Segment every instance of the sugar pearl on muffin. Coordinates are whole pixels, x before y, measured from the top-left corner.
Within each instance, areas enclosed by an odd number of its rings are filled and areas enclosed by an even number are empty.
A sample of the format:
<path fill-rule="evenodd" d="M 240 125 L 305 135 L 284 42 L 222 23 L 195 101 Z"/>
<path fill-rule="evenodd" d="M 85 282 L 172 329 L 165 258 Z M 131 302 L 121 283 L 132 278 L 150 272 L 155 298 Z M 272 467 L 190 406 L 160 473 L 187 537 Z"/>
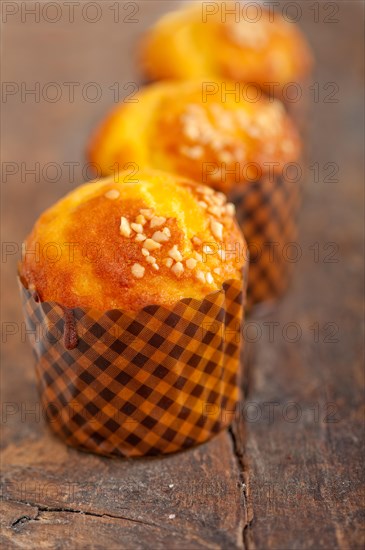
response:
<path fill-rule="evenodd" d="M 130 225 L 128 221 L 125 217 L 122 216 L 121 218 L 120 225 L 120 231 L 123 236 L 128 237 L 131 235 L 131 229 Z"/>
<path fill-rule="evenodd" d="M 135 263 L 132 267 L 131 271 L 135 278 L 141 278 L 143 277 L 145 272 L 145 268 L 141 265 L 137 263 Z"/>
<path fill-rule="evenodd" d="M 105 193 L 105 197 L 109 199 L 114 200 L 120 197 L 120 192 L 118 190 L 112 189 Z"/>

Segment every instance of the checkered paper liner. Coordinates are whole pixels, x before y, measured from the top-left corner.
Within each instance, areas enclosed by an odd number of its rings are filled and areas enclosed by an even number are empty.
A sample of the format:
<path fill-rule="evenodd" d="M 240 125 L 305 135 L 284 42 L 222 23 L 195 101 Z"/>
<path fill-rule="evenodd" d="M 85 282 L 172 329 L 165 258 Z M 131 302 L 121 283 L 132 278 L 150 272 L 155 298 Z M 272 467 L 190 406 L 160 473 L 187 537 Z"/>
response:
<path fill-rule="evenodd" d="M 239 194 L 231 198 L 236 204 L 237 217 L 248 246 L 250 260 L 247 291 L 247 310 L 272 304 L 284 293 L 289 284 L 294 264 L 291 257 L 288 258 L 290 243 L 296 244 L 297 234 L 297 220 L 301 202 L 302 192 L 301 184 L 281 177 L 271 178 L 267 177 L 244 186 Z"/>
<path fill-rule="evenodd" d="M 36 371 L 43 410 L 52 430 L 71 446 L 95 453 L 128 457 L 163 454 L 178 451 L 206 441 L 230 424 L 239 398 L 239 364 L 242 328 L 244 285 L 238 279 L 225 282 L 222 289 L 206 296 L 203 300 L 187 299 L 180 300 L 170 307 L 151 305 L 133 314 L 115 309 L 103 313 L 77 308 L 71 310 L 77 335 L 77 346 L 73 349 L 65 349 L 65 309 L 55 302 L 41 302 L 20 282 L 24 313 L 28 329 L 35 333 L 32 343 L 36 359 Z"/>

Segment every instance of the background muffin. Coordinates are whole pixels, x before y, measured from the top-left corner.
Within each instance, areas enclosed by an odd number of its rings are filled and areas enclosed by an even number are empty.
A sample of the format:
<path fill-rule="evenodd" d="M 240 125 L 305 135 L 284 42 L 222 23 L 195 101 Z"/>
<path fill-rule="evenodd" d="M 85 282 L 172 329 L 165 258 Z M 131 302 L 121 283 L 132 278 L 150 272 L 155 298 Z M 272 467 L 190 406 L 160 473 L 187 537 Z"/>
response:
<path fill-rule="evenodd" d="M 258 4 L 246 8 L 245 3 L 231 2 L 198 3 L 194 2 L 183 8 L 167 14 L 159 20 L 146 36 L 141 49 L 141 61 L 147 77 L 152 80 L 197 78 L 214 79 L 230 79 L 245 82 L 253 82 L 266 89 L 268 83 L 275 83 L 274 90 L 278 94 L 286 83 L 294 81 L 298 82 L 307 76 L 311 66 L 311 55 L 307 44 L 296 25 L 287 21 L 276 12 L 268 11 Z"/>
<path fill-rule="evenodd" d="M 119 105 L 101 125 L 94 137 L 89 148 L 89 159 L 95 163 L 104 175 L 109 174 L 131 162 L 141 165 L 172 171 L 206 183 L 220 190 L 227 192 L 246 181 L 254 181 L 266 174 L 281 173 L 285 165 L 298 159 L 300 152 L 300 141 L 293 123 L 280 102 L 263 96 L 254 102 L 244 98 L 234 83 L 222 83 L 209 86 L 199 81 L 158 83 L 143 88 L 137 96 L 138 102 Z"/>
<path fill-rule="evenodd" d="M 241 270 L 246 260 L 243 239 L 233 217 L 234 211 L 233 205 L 227 204 L 225 196 L 206 187 L 161 172 L 145 171 L 132 176 L 127 172 L 120 174 L 116 183 L 112 178 L 86 184 L 76 189 L 44 213 L 25 242 L 23 260 L 20 266 L 20 276 L 30 288 L 34 288 L 42 301 L 55 301 L 67 307 L 95 308 L 101 311 L 117 308 L 134 311 L 150 304 L 170 305 L 183 298 L 202 298 L 207 294 L 220 288 L 224 280 L 241 278 Z M 236 248 L 238 252 L 228 257 L 224 251 Z"/>

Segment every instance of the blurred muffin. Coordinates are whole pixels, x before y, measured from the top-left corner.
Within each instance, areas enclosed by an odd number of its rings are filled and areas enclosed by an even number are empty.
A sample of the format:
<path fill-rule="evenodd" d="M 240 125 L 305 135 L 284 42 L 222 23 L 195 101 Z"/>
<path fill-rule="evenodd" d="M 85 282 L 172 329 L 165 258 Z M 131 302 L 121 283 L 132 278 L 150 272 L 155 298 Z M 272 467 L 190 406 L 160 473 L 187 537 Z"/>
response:
<path fill-rule="evenodd" d="M 183 298 L 202 299 L 209 293 L 221 288 L 223 282 L 230 279 L 240 279 L 246 258 L 243 239 L 233 217 L 233 209 L 223 194 L 214 192 L 209 188 L 165 173 L 146 170 L 131 178 L 130 173 L 121 173 L 117 184 L 112 178 L 86 184 L 76 189 L 42 214 L 25 242 L 23 259 L 18 269 L 23 282 L 37 293 L 41 301 L 55 301 L 68 308 L 92 308 L 102 311 L 117 309 L 136 311 L 150 304 L 170 305 Z M 225 258 L 225 248 L 232 249 L 238 246 L 241 253 Z"/>
<path fill-rule="evenodd" d="M 163 16 L 147 34 L 142 44 L 140 57 L 145 74 L 150 80 L 203 78 L 204 79 L 228 79 L 244 82 L 254 82 L 266 90 L 270 82 L 274 92 L 279 93 L 286 83 L 302 81 L 308 74 L 311 67 L 311 56 L 307 43 L 296 25 L 285 20 L 280 14 L 267 10 L 259 4 L 251 6 L 234 2 L 223 2 L 205 3 L 195 2 Z"/>
<path fill-rule="evenodd" d="M 281 173 L 287 163 L 296 161 L 300 154 L 300 141 L 294 125 L 279 101 L 270 99 L 264 96 L 254 103 L 245 99 L 238 93 L 228 93 L 236 88 L 234 83 L 207 85 L 198 81 L 158 83 L 143 88 L 136 97 L 138 101 L 134 103 L 121 104 L 109 115 L 96 132 L 89 147 L 89 158 L 105 175 L 113 173 L 118 166 L 121 170 L 127 163 L 135 163 L 140 166 L 146 166 L 178 173 L 228 193 L 247 182 L 257 180 L 267 174 Z"/>

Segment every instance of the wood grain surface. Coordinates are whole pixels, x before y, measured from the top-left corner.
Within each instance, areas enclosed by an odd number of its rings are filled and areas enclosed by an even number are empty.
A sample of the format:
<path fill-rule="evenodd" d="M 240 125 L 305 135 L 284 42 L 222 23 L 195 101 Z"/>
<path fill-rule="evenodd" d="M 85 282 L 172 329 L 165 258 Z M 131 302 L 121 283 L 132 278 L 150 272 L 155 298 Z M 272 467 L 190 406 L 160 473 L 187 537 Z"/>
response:
<path fill-rule="evenodd" d="M 52 10 L 38 21 L 21 10 L 20 2 L 8 2 L 2 25 L 2 79 L 6 86 L 2 104 L 2 350 L 2 472 L 1 531 L 3 548 L 92 549 L 243 549 L 247 550 L 360 549 L 364 546 L 363 391 L 363 244 L 363 37 L 363 2 L 332 2 L 338 11 L 321 3 L 297 2 L 302 11 L 300 22 L 311 43 L 316 57 L 316 70 L 307 95 L 310 99 L 310 155 L 305 202 L 301 216 L 299 252 L 293 285 L 276 310 L 264 318 L 248 318 L 245 332 L 248 343 L 249 366 L 245 382 L 245 400 L 231 430 L 195 449 L 161 459 L 115 460 L 84 454 L 66 447 L 48 431 L 39 405 L 35 384 L 32 354 L 22 318 L 15 277 L 21 242 L 42 210 L 91 175 L 85 174 L 85 145 L 91 130 L 113 104 L 117 82 L 122 99 L 133 91 L 133 83 L 141 82 L 134 50 L 142 32 L 175 2 L 137 2 L 138 13 L 133 15 L 133 3 L 120 3 L 119 22 L 115 22 L 115 2 L 99 2 L 103 16 L 93 24 L 79 13 L 85 2 L 80 2 L 72 23 L 62 1 L 60 21 L 51 24 Z M 25 92 L 39 85 L 40 98 Z M 62 94 L 56 102 L 48 100 L 58 90 Z M 71 81 L 75 83 L 73 99 L 68 93 Z M 101 97 L 94 101 L 89 99 L 101 88 Z M 70 163 L 76 163 L 74 177 L 70 176 Z M 123 22 L 126 16 L 139 22 Z M 88 19 L 96 17 L 89 7 Z M 20 9 L 11 15 L 12 5 Z"/>

